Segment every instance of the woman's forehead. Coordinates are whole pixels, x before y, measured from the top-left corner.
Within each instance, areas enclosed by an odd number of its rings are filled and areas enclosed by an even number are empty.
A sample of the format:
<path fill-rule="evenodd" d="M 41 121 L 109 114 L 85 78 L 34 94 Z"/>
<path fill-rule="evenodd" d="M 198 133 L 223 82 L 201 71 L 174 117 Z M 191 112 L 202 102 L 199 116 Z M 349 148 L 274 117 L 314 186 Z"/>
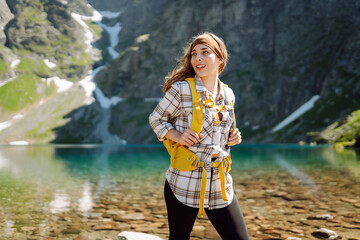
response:
<path fill-rule="evenodd" d="M 204 49 L 208 49 L 211 50 L 207 45 L 203 44 L 199 44 L 195 45 L 192 49 L 192 51 L 200 50 Z"/>

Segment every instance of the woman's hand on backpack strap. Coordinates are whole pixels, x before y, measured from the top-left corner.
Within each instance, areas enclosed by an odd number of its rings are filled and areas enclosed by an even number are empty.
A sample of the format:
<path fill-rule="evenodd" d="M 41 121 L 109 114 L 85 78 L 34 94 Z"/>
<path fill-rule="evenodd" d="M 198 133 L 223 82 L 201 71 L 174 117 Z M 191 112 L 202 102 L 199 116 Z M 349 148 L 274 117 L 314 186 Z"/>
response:
<path fill-rule="evenodd" d="M 198 134 L 192 130 L 190 129 L 186 129 L 185 132 L 180 135 L 177 142 L 182 145 L 189 147 L 199 142 L 200 138 L 204 137 L 202 133 Z"/>
<path fill-rule="evenodd" d="M 240 144 L 242 140 L 240 131 L 236 128 L 235 131 L 232 131 L 232 129 L 230 129 L 230 136 L 228 140 L 228 144 L 231 145 L 233 145 Z"/>

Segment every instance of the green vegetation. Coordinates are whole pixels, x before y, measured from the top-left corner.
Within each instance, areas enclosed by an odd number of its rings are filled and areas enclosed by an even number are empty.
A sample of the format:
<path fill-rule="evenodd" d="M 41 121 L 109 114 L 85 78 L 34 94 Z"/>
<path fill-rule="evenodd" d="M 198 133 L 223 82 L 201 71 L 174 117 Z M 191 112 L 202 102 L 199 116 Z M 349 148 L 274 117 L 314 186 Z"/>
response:
<path fill-rule="evenodd" d="M 3 74 L 7 72 L 9 67 L 9 66 L 4 60 L 0 59 L 0 77 L 4 75 Z"/>
<path fill-rule="evenodd" d="M 7 56 L 11 55 L 11 51 L 1 44 L 0 45 L 0 78 L 3 79 L 4 79 L 4 77 L 8 71 L 10 66 L 9 65 L 7 58 Z"/>
<path fill-rule="evenodd" d="M 332 124 L 319 134 L 318 141 L 324 141 L 329 143 L 333 143 L 336 149 L 341 150 L 347 146 L 360 146 L 360 110 L 356 110 L 350 114 L 347 118 L 341 125 L 337 122 Z"/>
<path fill-rule="evenodd" d="M 91 20 L 84 20 L 84 21 L 91 29 L 94 33 L 95 33 L 96 37 L 100 38 L 104 30 L 98 25 L 93 21 Z"/>
<path fill-rule="evenodd" d="M 32 53 L 31 50 L 26 49 L 22 48 L 20 48 L 12 47 L 12 51 L 13 53 L 21 56 L 25 56 L 30 54 Z"/>
<path fill-rule="evenodd" d="M 91 66 L 94 62 L 89 53 L 83 52 L 78 56 L 74 56 L 70 55 L 60 54 L 57 56 L 59 65 L 55 68 L 60 74 L 61 75 L 65 75 L 68 80 L 76 81 L 84 74 L 84 70 L 85 70 L 87 66 Z"/>
<path fill-rule="evenodd" d="M 50 53 L 53 52 L 53 48 L 51 44 L 49 43 L 46 44 L 42 45 L 38 45 L 34 44 L 28 47 L 31 49 L 31 52 L 36 52 L 40 54 L 45 54 L 43 55 L 49 56 L 54 55 Z"/>
<path fill-rule="evenodd" d="M 25 135 L 25 139 L 27 139 L 31 142 L 38 144 L 45 144 L 50 142 L 56 138 L 56 134 L 54 130 L 58 127 L 62 126 L 70 120 L 63 117 L 73 110 L 79 107 L 83 104 L 85 93 L 84 91 L 70 90 L 63 95 L 63 93 L 59 99 L 59 95 L 56 97 L 47 99 L 47 102 L 40 107 L 33 111 L 33 116 L 37 116 L 37 124 L 27 131 Z M 82 141 L 80 139 L 79 143 Z"/>
<path fill-rule="evenodd" d="M 24 19 L 32 22 L 41 24 L 43 23 L 47 23 L 48 21 L 46 18 L 46 13 L 43 12 L 43 9 L 41 4 L 37 4 L 36 6 L 28 6 L 24 8 L 22 12 L 22 17 L 23 15 Z"/>
<path fill-rule="evenodd" d="M 92 45 L 97 48 L 101 50 L 102 54 L 102 60 L 100 61 L 104 61 L 106 62 L 111 59 L 111 57 L 108 52 L 107 49 L 107 48 L 110 44 L 109 34 L 103 29 L 93 21 L 89 20 L 84 20 L 84 21 L 91 29 L 95 35 L 96 41 L 93 42 Z"/>
<path fill-rule="evenodd" d="M 93 61 L 90 55 L 91 54 L 89 54 L 85 52 L 81 53 L 80 57 L 73 56 L 71 60 L 72 64 L 72 65 L 77 66 L 85 66 L 89 65 L 93 63 Z"/>
<path fill-rule="evenodd" d="M 38 123 L 36 128 L 34 128 L 29 131 L 25 134 L 25 139 L 29 139 L 36 140 L 36 143 L 45 144 L 49 142 L 54 138 L 54 133 L 50 130 L 53 128 L 58 126 L 58 125 L 62 126 L 61 125 L 56 123 L 63 121 L 65 121 L 60 117 L 55 117 L 57 118 L 52 118 L 50 122 L 48 118 L 44 121 Z"/>
<path fill-rule="evenodd" d="M 52 75 L 50 70 L 43 60 L 33 60 L 29 58 L 22 58 L 17 68 L 17 70 L 21 73 L 33 73 L 41 77 L 49 77 Z"/>
<path fill-rule="evenodd" d="M 1 87 L 0 90 L 0 107 L 5 110 L 10 111 L 16 111 L 28 106 L 40 100 L 42 96 L 46 95 L 55 90 L 54 85 L 47 86 L 39 77 L 34 74 L 30 73 L 22 73 L 17 78 Z"/>

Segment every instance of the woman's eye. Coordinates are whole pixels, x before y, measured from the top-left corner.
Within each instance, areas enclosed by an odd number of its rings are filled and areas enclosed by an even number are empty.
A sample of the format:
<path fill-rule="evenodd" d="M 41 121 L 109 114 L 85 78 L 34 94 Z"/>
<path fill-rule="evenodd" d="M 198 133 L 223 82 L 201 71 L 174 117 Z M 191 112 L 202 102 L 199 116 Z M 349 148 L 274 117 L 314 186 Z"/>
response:
<path fill-rule="evenodd" d="M 203 53 L 208 53 L 208 51 L 203 51 Z"/>
<path fill-rule="evenodd" d="M 190 55 L 195 56 L 197 54 L 194 52 Z"/>

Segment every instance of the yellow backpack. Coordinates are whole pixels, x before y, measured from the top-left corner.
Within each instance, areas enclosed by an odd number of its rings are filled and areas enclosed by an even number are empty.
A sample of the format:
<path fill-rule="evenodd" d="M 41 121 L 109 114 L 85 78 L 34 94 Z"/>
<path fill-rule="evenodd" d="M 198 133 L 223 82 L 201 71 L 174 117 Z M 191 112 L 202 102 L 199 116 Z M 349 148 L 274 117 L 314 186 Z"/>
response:
<path fill-rule="evenodd" d="M 204 213 L 204 201 L 205 195 L 207 174 L 205 168 L 205 163 L 199 160 L 196 154 L 191 151 L 186 147 L 169 139 L 165 139 L 163 142 L 170 156 L 171 167 L 180 171 L 192 171 L 200 167 L 202 168 L 202 178 L 200 196 L 199 217 L 202 217 Z M 193 107 L 192 116 L 191 129 L 198 134 L 200 134 L 203 123 L 203 105 L 209 105 L 217 109 L 217 111 L 221 111 L 225 109 L 231 110 L 231 114 L 234 120 L 232 128 L 234 131 L 236 128 L 236 124 L 233 103 L 229 100 L 230 90 L 224 83 L 225 101 L 226 106 L 219 106 L 214 104 L 210 98 L 205 101 L 200 93 L 196 91 L 195 78 L 188 78 L 185 80 L 189 83 L 192 95 L 192 99 Z M 231 158 L 230 155 L 221 162 L 213 162 L 210 167 L 217 167 L 219 170 L 221 184 L 222 196 L 224 201 L 228 201 L 225 191 L 225 173 L 229 172 L 231 168 Z"/>

